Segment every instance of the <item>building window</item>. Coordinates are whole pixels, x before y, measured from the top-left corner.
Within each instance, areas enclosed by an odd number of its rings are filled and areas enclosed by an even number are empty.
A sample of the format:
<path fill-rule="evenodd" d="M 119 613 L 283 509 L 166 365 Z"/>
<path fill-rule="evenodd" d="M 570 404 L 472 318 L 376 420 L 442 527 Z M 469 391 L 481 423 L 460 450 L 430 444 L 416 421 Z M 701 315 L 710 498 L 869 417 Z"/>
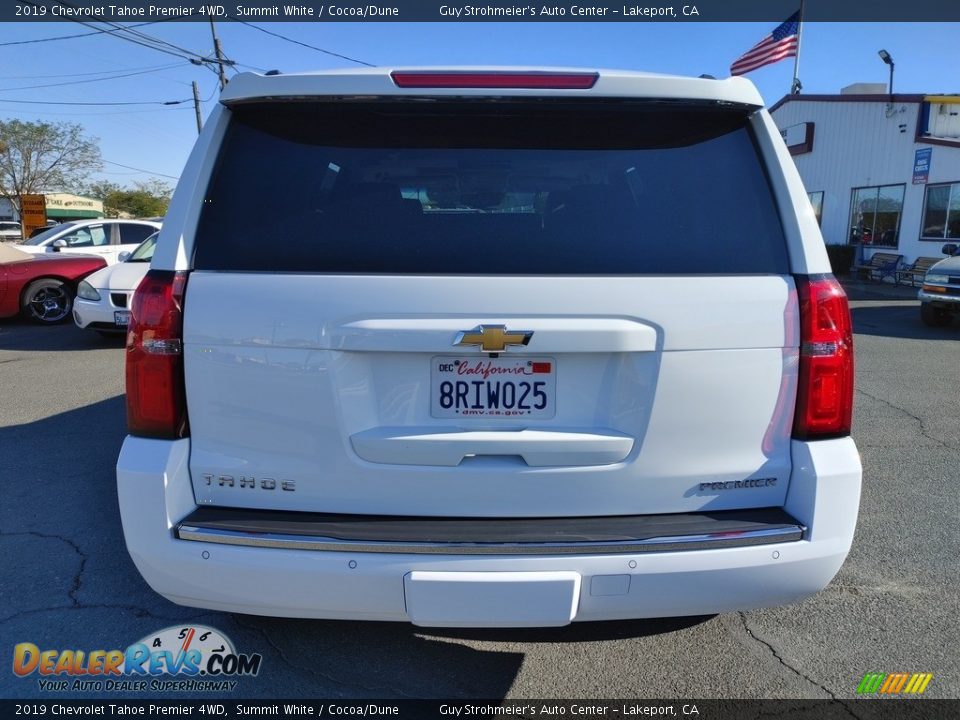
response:
<path fill-rule="evenodd" d="M 905 185 L 893 185 L 856 188 L 852 190 L 850 226 L 850 243 L 868 245 L 879 247 L 897 247 Z"/>
<path fill-rule="evenodd" d="M 822 191 L 817 191 L 815 192 L 809 192 L 808 197 L 814 211 L 818 225 L 822 225 L 822 215 L 824 192 Z"/>
<path fill-rule="evenodd" d="M 948 239 L 960 239 L 960 182 L 951 184 L 933 185 L 928 185 L 925 198 L 920 240 L 941 241 Z"/>

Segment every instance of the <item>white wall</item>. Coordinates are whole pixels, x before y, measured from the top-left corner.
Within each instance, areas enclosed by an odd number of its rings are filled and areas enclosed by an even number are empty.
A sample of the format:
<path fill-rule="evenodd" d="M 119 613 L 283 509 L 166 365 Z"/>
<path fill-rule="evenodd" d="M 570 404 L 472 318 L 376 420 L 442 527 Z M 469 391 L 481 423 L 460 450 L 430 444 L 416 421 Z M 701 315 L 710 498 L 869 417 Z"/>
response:
<path fill-rule="evenodd" d="M 793 157 L 808 192 L 824 191 L 822 230 L 826 243 L 846 243 L 849 235 L 851 190 L 856 187 L 905 183 L 904 203 L 900 227 L 898 252 L 908 263 L 919 256 L 942 257 L 940 250 L 943 242 L 919 241 L 925 185 L 912 185 L 913 167 L 916 149 L 932 147 L 932 156 L 928 183 L 960 182 L 960 149 L 914 142 L 920 105 L 916 103 L 895 103 L 891 117 L 887 117 L 887 104 L 883 102 L 830 102 L 800 99 L 788 101 L 774 111 L 773 118 L 781 129 L 803 122 L 815 122 L 813 151 Z"/>

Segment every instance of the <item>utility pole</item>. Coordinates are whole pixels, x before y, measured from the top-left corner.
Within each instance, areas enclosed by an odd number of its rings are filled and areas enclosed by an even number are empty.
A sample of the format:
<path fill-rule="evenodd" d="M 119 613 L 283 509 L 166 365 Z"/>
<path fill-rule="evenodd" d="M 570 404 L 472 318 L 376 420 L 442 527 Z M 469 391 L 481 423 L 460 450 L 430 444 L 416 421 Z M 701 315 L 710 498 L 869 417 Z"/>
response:
<path fill-rule="evenodd" d="M 202 131 L 202 119 L 198 86 L 195 80 L 192 83 L 193 96 L 198 134 Z"/>
<path fill-rule="evenodd" d="M 221 91 L 223 90 L 227 84 L 227 80 L 224 69 L 224 59 L 220 42 L 217 36 L 213 16 L 211 15 L 209 19 L 210 22 L 216 60 L 218 67 L 218 71 Z"/>

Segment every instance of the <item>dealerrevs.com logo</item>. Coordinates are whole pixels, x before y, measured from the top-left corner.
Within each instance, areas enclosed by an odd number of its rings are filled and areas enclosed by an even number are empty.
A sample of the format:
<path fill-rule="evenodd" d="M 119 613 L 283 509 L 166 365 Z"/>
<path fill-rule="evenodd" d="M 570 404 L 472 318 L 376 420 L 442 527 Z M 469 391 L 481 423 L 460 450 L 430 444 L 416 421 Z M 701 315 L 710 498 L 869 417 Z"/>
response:
<path fill-rule="evenodd" d="M 206 626 L 192 625 L 169 627 L 147 636 L 123 650 L 42 649 L 34 643 L 25 642 L 15 645 L 13 655 L 13 673 L 22 678 L 36 677 L 41 691 L 56 692 L 97 691 L 146 691 L 153 692 L 176 691 L 227 691 L 235 689 L 238 677 L 258 675 L 262 661 L 260 653 L 238 653 L 230 639 L 218 630 Z"/>

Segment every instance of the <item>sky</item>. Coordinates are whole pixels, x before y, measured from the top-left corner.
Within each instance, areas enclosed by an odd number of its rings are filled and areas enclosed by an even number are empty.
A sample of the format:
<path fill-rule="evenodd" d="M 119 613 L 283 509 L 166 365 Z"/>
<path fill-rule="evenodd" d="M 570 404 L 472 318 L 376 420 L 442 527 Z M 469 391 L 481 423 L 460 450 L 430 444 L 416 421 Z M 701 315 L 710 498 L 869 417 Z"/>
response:
<path fill-rule="evenodd" d="M 105 165 L 94 177 L 126 185 L 155 178 L 174 184 L 197 137 L 190 81 L 199 82 L 204 118 L 215 104 L 218 87 L 216 73 L 169 55 L 104 34 L 46 42 L 11 44 L 90 31 L 75 23 L 0 23 L 0 119 L 77 122 L 99 142 Z M 520 23 L 450 22 L 424 23 L 256 23 L 263 28 L 329 51 L 371 64 L 396 67 L 422 65 L 546 65 L 639 70 L 669 74 L 729 76 L 729 64 L 772 30 L 776 23 Z M 889 69 L 876 54 L 880 48 L 888 50 L 896 63 L 894 90 L 907 93 L 960 93 L 956 48 L 960 46 L 960 24 L 888 23 L 806 23 L 803 31 L 800 73 L 804 93 L 833 93 L 854 82 L 886 83 Z M 225 55 L 238 63 L 238 71 L 277 69 L 287 72 L 359 66 L 352 62 L 289 42 L 236 22 L 222 21 L 216 25 Z M 205 22 L 162 22 L 138 29 L 206 57 L 212 55 L 211 27 Z M 769 106 L 789 91 L 793 69 L 793 58 L 748 74 Z M 175 106 L 155 104 L 174 100 L 191 100 Z M 107 105 L 132 102 L 155 103 L 140 105 Z M 90 105 L 63 105 L 51 103 L 94 103 Z"/>

